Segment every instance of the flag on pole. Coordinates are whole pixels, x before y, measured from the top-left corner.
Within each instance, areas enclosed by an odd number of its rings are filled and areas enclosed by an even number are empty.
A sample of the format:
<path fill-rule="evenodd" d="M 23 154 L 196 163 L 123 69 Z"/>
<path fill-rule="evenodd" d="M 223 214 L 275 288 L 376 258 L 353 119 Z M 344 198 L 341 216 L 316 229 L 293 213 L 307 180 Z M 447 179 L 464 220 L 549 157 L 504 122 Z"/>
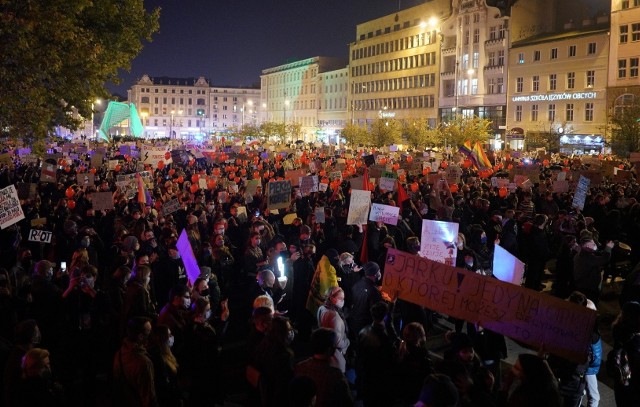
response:
<path fill-rule="evenodd" d="M 489 169 L 493 168 L 491 163 L 479 142 L 476 142 L 476 143 L 473 150 L 475 154 L 477 160 L 478 166 L 478 168 L 483 169 Z"/>
<path fill-rule="evenodd" d="M 459 147 L 459 153 L 463 154 L 467 157 L 466 158 L 470 160 L 472 164 L 474 169 L 478 169 L 479 167 L 477 158 L 475 153 L 471 145 L 471 144 L 470 140 L 466 140 L 463 145 Z"/>
<path fill-rule="evenodd" d="M 409 195 L 399 181 L 395 181 L 397 182 L 397 190 L 398 188 L 397 197 L 398 195 L 397 201 L 398 199 L 397 205 L 400 209 L 402 212 L 403 208 L 403 203 L 408 200 L 410 199 Z"/>
<path fill-rule="evenodd" d="M 142 204 L 145 205 L 151 205 L 152 202 L 151 197 L 139 173 L 136 173 L 136 177 L 138 186 L 137 201 Z"/>

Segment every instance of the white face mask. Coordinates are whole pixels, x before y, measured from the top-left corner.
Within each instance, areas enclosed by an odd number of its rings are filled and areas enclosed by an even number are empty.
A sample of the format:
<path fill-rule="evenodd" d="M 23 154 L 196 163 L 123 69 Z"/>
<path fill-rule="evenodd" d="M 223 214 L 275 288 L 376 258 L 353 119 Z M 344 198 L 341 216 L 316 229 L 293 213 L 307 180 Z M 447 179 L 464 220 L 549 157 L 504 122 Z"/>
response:
<path fill-rule="evenodd" d="M 207 310 L 205 313 L 205 319 L 208 320 L 210 319 L 212 315 L 212 311 L 211 310 Z"/>
<path fill-rule="evenodd" d="M 288 333 L 287 337 L 287 341 L 288 343 L 292 343 L 295 338 L 295 332 L 294 330 L 290 330 Z"/>
<path fill-rule="evenodd" d="M 189 298 L 183 298 L 183 306 L 185 309 L 189 309 L 191 305 L 191 299 Z"/>
<path fill-rule="evenodd" d="M 344 303 L 345 303 L 344 299 L 340 299 L 342 300 L 337 300 L 335 304 L 336 307 L 340 309 L 342 309 L 344 307 Z"/>
<path fill-rule="evenodd" d="M 169 337 L 168 341 L 168 345 L 170 348 L 173 347 L 175 340 L 175 339 L 173 335 Z"/>
<path fill-rule="evenodd" d="M 145 279 L 145 285 L 149 285 L 150 281 L 150 276 L 146 276 Z"/>
<path fill-rule="evenodd" d="M 457 248 L 458 250 L 462 250 L 464 248 L 464 244 L 462 242 L 458 242 L 457 244 Z"/>

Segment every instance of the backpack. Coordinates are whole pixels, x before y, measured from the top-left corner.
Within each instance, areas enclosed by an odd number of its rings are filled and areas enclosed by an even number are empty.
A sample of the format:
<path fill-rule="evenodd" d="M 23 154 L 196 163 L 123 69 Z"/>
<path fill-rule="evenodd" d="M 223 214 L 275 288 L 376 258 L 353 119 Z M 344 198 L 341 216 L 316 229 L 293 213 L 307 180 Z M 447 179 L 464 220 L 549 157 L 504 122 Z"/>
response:
<path fill-rule="evenodd" d="M 631 372 L 628 355 L 625 349 L 625 345 L 632 340 L 635 336 L 640 335 L 640 333 L 636 333 L 620 347 L 612 349 L 607 355 L 606 366 L 607 374 L 614 379 L 615 382 L 623 386 L 628 386 L 631 378 Z"/>

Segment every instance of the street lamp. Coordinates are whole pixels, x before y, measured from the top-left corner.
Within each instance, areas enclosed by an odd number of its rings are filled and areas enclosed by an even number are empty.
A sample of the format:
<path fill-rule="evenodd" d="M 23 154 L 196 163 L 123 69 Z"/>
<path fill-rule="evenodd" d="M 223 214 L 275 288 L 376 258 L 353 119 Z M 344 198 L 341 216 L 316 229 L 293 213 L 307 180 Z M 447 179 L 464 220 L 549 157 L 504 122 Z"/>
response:
<path fill-rule="evenodd" d="M 95 128 L 94 117 L 94 111 L 95 105 L 100 105 L 101 103 L 101 99 L 94 99 L 96 100 L 92 102 L 91 107 L 91 136 L 95 138 L 97 142 L 97 137 Z M 85 130 L 86 132 L 86 127 Z"/>
<path fill-rule="evenodd" d="M 175 110 L 171 110 L 170 121 L 170 132 L 169 137 L 170 139 L 173 138 L 173 127 L 175 123 L 174 122 L 174 117 L 176 113 L 176 111 Z M 183 112 L 182 110 L 178 110 L 177 112 L 180 116 Z"/>

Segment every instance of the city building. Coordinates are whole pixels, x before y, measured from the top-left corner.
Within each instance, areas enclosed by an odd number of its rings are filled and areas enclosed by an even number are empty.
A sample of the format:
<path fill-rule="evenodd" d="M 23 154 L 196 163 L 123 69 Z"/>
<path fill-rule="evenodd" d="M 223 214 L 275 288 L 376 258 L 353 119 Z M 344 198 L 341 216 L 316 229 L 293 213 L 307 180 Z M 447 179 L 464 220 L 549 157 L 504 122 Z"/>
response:
<path fill-rule="evenodd" d="M 433 0 L 356 26 L 356 41 L 349 45 L 349 115 L 352 122 L 360 124 L 370 123 L 378 118 L 393 118 L 397 119 L 426 118 L 432 127 L 436 126 L 438 117 L 438 89 L 440 82 L 438 78 L 440 62 L 440 38 L 438 34 L 441 22 L 450 16 L 451 9 L 449 0 Z"/>
<path fill-rule="evenodd" d="M 572 13 L 573 18 L 562 17 L 562 10 L 555 10 L 553 2 L 546 4 L 548 15 L 556 15 L 555 21 L 540 15 L 539 25 L 529 15 L 530 28 L 520 27 L 512 40 L 508 58 L 507 121 L 508 130 L 506 140 L 508 149 L 529 149 L 543 148 L 567 154 L 599 153 L 604 151 L 606 137 L 607 109 L 607 79 L 609 51 L 609 15 L 582 16 Z M 514 7 L 514 21 L 518 13 Z"/>
<path fill-rule="evenodd" d="M 346 78 L 342 72 L 347 65 L 344 59 L 317 56 L 262 70 L 261 79 L 261 97 L 266 106 L 266 121 L 282 123 L 287 125 L 295 123 L 300 124 L 304 141 L 314 141 L 319 131 L 327 132 L 324 124 L 328 122 L 344 121 L 346 116 L 346 98 L 333 95 L 344 94 L 344 87 L 342 83 Z M 338 116 L 333 117 L 324 114 L 320 117 L 323 102 L 332 104 L 331 111 Z M 325 85 L 330 86 L 332 90 L 325 89 Z"/>
<path fill-rule="evenodd" d="M 135 104 L 145 128 L 145 138 L 162 138 L 167 137 L 190 140 L 203 138 L 241 126 L 243 122 L 254 123 L 260 119 L 260 89 L 228 87 L 212 87 L 209 80 L 203 77 L 195 78 L 183 78 L 151 77 L 145 74 L 128 92 L 128 101 Z"/>
<path fill-rule="evenodd" d="M 349 71 L 348 66 L 340 69 L 325 72 L 319 74 L 318 117 L 317 122 L 316 141 L 325 142 L 331 144 L 337 144 L 340 136 L 341 131 L 349 121 L 348 113 L 349 75 Z"/>

